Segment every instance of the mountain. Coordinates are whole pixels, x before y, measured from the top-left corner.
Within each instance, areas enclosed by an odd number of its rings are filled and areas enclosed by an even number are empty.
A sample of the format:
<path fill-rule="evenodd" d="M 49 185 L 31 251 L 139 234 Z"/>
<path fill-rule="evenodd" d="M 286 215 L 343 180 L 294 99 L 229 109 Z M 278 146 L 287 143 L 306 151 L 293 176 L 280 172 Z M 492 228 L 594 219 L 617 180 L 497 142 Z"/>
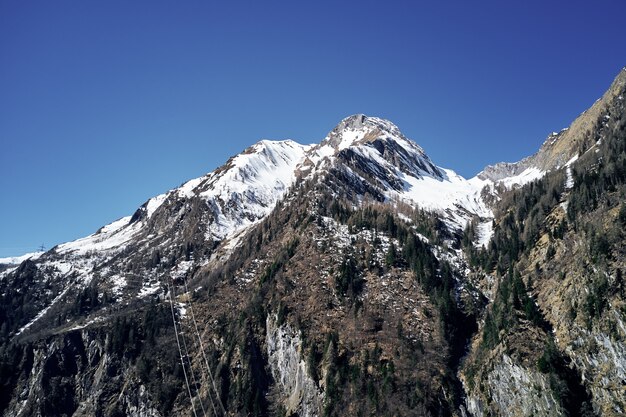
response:
<path fill-rule="evenodd" d="M 579 155 L 590 147 L 592 139 L 590 135 L 600 129 L 612 115 L 606 112 L 615 100 L 621 101 L 623 96 L 626 83 L 626 76 L 623 69 L 602 97 L 595 102 L 592 107 L 584 112 L 567 128 L 563 129 L 559 132 L 554 132 L 549 135 L 537 153 L 515 163 L 501 163 L 487 167 L 477 176 L 480 178 L 489 179 L 493 181 L 503 181 L 508 184 L 514 181 L 519 185 L 537 178 L 548 172 L 572 163 Z"/>
<path fill-rule="evenodd" d="M 625 359 L 623 318 L 624 292 L 623 276 L 625 263 L 623 242 L 626 228 L 626 207 L 624 203 L 626 171 L 626 69 L 623 69 L 604 96 L 571 124 L 570 128 L 546 142 L 538 153 L 523 163 L 533 162 L 542 173 L 542 178 L 502 196 L 494 211 L 496 219 L 492 238 L 486 250 L 480 253 L 469 250 L 470 263 L 482 263 L 481 269 L 497 279 L 497 286 L 490 288 L 490 305 L 485 314 L 482 328 L 473 340 L 471 349 L 462 371 L 468 397 L 468 408 L 473 415 L 502 414 L 506 408 L 520 410 L 517 415 L 622 415 L 626 407 L 626 398 L 622 389 Z"/>
<path fill-rule="evenodd" d="M 358 114 L 343 119 L 319 144 L 301 145 L 293 141 L 261 141 L 228 160 L 221 168 L 147 201 L 131 215 L 101 228 L 90 236 L 24 257 L 0 261 L 0 409 L 4 416 L 62 416 L 279 415 L 283 416 L 384 415 L 480 416 L 493 415 L 621 415 L 626 409 L 626 358 L 624 321 L 626 197 L 626 72 L 624 68 L 602 98 L 564 130 L 549 137 L 537 153 L 517 163 L 497 163 L 470 180 L 437 165 L 390 121 Z"/>

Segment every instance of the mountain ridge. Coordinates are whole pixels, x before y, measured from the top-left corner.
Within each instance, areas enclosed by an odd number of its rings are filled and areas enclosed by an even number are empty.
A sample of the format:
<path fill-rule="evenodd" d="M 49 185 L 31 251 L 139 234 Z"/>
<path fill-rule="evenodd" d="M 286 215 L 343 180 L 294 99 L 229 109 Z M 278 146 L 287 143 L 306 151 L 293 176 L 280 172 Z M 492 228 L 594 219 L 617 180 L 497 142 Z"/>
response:
<path fill-rule="evenodd" d="M 523 185 L 524 178 L 536 179 L 540 175 L 548 171 L 562 167 L 587 150 L 593 144 L 585 143 L 585 136 L 600 123 L 598 119 L 600 114 L 615 100 L 622 100 L 626 93 L 626 68 L 622 68 L 617 75 L 607 91 L 588 109 L 582 113 L 567 127 L 558 132 L 550 133 L 537 152 L 517 162 L 502 162 L 487 166 L 476 176 L 482 179 L 489 179 L 496 182 L 504 180 L 508 177 L 518 177 L 522 182 L 517 185 Z"/>

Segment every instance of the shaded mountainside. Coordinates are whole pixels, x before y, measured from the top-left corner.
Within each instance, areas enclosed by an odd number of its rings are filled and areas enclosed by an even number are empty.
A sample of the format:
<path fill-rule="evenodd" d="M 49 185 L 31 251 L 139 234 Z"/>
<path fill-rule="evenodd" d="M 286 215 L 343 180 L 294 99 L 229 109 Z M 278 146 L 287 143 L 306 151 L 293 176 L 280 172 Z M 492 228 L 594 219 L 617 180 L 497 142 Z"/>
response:
<path fill-rule="evenodd" d="M 90 236 L 0 268 L 0 410 L 4 416 L 218 416 L 513 415 L 619 415 L 626 411 L 625 287 L 626 149 L 626 73 L 623 69 L 607 93 L 566 130 L 549 138 L 538 153 L 516 164 L 499 164 L 468 180 L 434 164 L 421 147 L 405 137 L 392 122 L 359 114 L 345 119 L 318 145 L 303 146 L 291 141 L 260 141 L 215 171 L 147 201 L 134 215 L 118 220 Z"/>

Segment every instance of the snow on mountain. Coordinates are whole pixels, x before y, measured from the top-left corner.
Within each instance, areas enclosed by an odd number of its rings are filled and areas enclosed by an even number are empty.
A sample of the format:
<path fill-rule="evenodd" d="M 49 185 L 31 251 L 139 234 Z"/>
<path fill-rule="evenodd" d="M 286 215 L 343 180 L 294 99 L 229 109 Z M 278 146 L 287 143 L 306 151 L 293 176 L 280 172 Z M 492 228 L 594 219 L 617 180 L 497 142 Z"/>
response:
<path fill-rule="evenodd" d="M 81 255 L 96 251 L 100 252 L 120 247 L 133 238 L 133 236 L 142 228 L 140 223 L 130 224 L 131 216 L 128 216 L 115 221 L 108 225 L 103 227 L 95 233 L 86 237 L 78 239 L 74 241 L 62 244 L 56 247 L 56 252 L 61 254 L 72 253 L 75 255 Z"/>
<path fill-rule="evenodd" d="M 546 173 L 536 167 L 531 166 L 522 171 L 520 174 L 514 175 L 500 179 L 497 183 L 504 185 L 508 189 L 521 186 L 538 179 L 542 178 Z"/>
<path fill-rule="evenodd" d="M 276 141 L 262 140 L 231 159 L 216 171 L 188 181 L 175 189 L 150 199 L 131 217 L 125 217 L 106 226 L 90 236 L 60 245 L 56 249 L 57 253 L 78 255 L 107 252 L 116 253 L 122 250 L 131 242 L 150 239 L 145 227 L 163 208 L 173 206 L 175 201 L 198 199 L 205 202 L 210 212 L 206 223 L 205 240 L 219 241 L 239 235 L 246 229 L 266 216 L 294 183 L 300 172 L 312 174 L 332 165 L 339 158 L 359 158 L 377 179 L 380 190 L 387 199 L 401 201 L 422 209 L 439 212 L 451 228 L 460 229 L 475 216 L 489 220 L 493 215 L 481 196 L 482 189 L 494 183 L 488 179 L 477 177 L 467 180 L 451 170 L 436 166 L 420 146 L 403 135 L 396 125 L 387 120 L 358 114 L 345 118 L 317 145 L 302 145 L 290 140 Z M 507 184 L 534 178 L 541 173 L 528 170 L 516 177 L 506 177 Z"/>
<path fill-rule="evenodd" d="M 75 255 L 123 249 L 127 243 L 134 240 L 143 231 L 148 220 L 169 200 L 198 198 L 204 200 L 211 209 L 213 221 L 208 226 L 207 239 L 220 240 L 236 234 L 261 219 L 271 211 L 277 202 L 294 182 L 296 168 L 303 160 L 305 153 L 310 147 L 301 145 L 291 140 L 279 141 L 263 140 L 231 159 L 221 168 L 204 176 L 186 182 L 178 188 L 150 199 L 141 207 L 135 215 L 122 218 L 102 228 L 97 232 L 89 236 L 57 246 L 56 252 L 62 254 L 71 252 Z"/>
<path fill-rule="evenodd" d="M 429 171 L 408 172 L 404 172 L 383 158 L 374 147 L 364 146 L 355 151 L 376 162 L 384 169 L 392 172 L 400 181 L 402 185 L 400 189 L 389 187 L 383 191 L 389 200 L 401 200 L 413 206 L 429 211 L 438 211 L 453 229 L 463 228 L 473 216 L 486 217 L 492 217 L 492 213 L 481 197 L 481 191 L 489 183 L 476 178 L 468 180 L 457 174 L 452 170 L 436 167 L 438 176 L 431 176 Z"/>
<path fill-rule="evenodd" d="M 266 216 L 283 196 L 296 179 L 296 168 L 302 163 L 309 146 L 301 145 L 291 140 L 279 141 L 263 140 L 230 160 L 225 167 L 211 174 L 192 191 L 207 201 L 214 210 L 215 220 L 209 229 L 210 238 L 220 240 L 249 226 Z"/>
<path fill-rule="evenodd" d="M 4 264 L 11 265 L 17 265 L 28 259 L 35 260 L 37 259 L 46 252 L 34 252 L 25 254 L 20 256 L 12 257 L 8 257 L 0 258 L 0 265 Z"/>
<path fill-rule="evenodd" d="M 132 216 L 126 217 L 109 224 L 90 236 L 60 245 L 55 249 L 58 254 L 118 253 L 129 243 L 153 238 L 146 231 L 146 225 L 163 210 L 177 205 L 173 203 L 199 199 L 208 206 L 209 214 L 206 223 L 205 240 L 220 241 L 237 235 L 269 214 L 276 204 L 293 184 L 300 173 L 311 174 L 339 163 L 356 160 L 374 178 L 381 193 L 388 200 L 402 201 L 419 208 L 440 213 L 450 228 L 461 229 L 475 216 L 487 222 L 494 216 L 482 197 L 483 189 L 499 182 L 509 187 L 527 182 L 543 175 L 542 171 L 531 167 L 516 175 L 508 175 L 508 163 L 497 168 L 497 179 L 481 174 L 468 180 L 450 170 L 436 166 L 420 146 L 403 135 L 396 125 L 387 120 L 358 114 L 343 119 L 318 145 L 302 145 L 290 140 L 277 141 L 263 140 L 245 150 L 215 171 L 187 182 L 175 189 L 150 199 Z"/>
<path fill-rule="evenodd" d="M 493 234 L 493 220 L 490 220 L 479 223 L 476 228 L 476 232 L 478 237 L 474 243 L 474 246 L 479 248 L 483 247 L 486 248 L 490 241 Z"/>
<path fill-rule="evenodd" d="M 459 231 L 471 220 L 478 218 L 480 244 L 486 244 L 491 236 L 493 214 L 490 207 L 484 200 L 485 188 L 491 189 L 497 181 L 520 182 L 537 177 L 542 172 L 529 170 L 513 175 L 503 175 L 497 180 L 478 176 L 468 180 L 453 171 L 436 166 L 421 147 L 403 135 L 393 123 L 383 119 L 355 114 L 343 120 L 318 145 L 301 145 L 291 140 L 275 141 L 263 140 L 228 160 L 225 165 L 206 175 L 187 181 L 179 187 L 149 199 L 133 214 L 103 227 L 92 235 L 59 245 L 39 260 L 41 266 L 54 270 L 60 294 L 72 286 L 85 286 L 92 280 L 95 267 L 106 272 L 104 281 L 114 296 L 142 297 L 160 291 L 159 280 L 155 276 L 136 277 L 123 268 L 108 270 L 110 262 L 124 252 L 143 260 L 160 251 L 171 259 L 178 259 L 175 254 L 190 244 L 209 242 L 209 248 L 222 241 L 221 249 L 214 252 L 217 256 L 234 251 L 248 229 L 270 214 L 298 178 L 311 179 L 316 174 L 347 173 L 345 186 L 351 187 L 350 178 L 359 180 L 353 184 L 367 184 L 364 189 L 357 187 L 350 191 L 364 194 L 371 192 L 391 204 L 402 202 L 417 208 L 438 213 L 451 230 Z M 0 263 L 14 263 L 40 254 L 6 260 L 0 259 Z M 45 308 L 49 308 L 62 298 L 49 299 Z M 177 261 L 171 267 L 174 272 L 183 265 Z M 195 260 L 209 263 L 212 258 Z"/>
<path fill-rule="evenodd" d="M 310 159 L 315 162 L 325 158 L 344 155 L 354 166 L 354 170 L 366 172 L 377 181 L 381 192 L 389 200 L 400 200 L 418 208 L 441 213 L 450 227 L 455 229 L 462 228 L 474 216 L 492 218 L 492 213 L 481 197 L 481 192 L 485 186 L 489 186 L 491 182 L 476 178 L 468 180 L 451 170 L 438 167 L 430 159 L 419 145 L 404 136 L 394 124 L 387 120 L 358 114 L 342 120 L 319 145 L 313 147 L 310 152 Z"/>
<path fill-rule="evenodd" d="M 382 154 L 386 147 L 394 156 L 394 160 L 389 162 L 397 165 L 402 170 L 412 170 L 418 175 L 428 175 L 441 178 L 444 174 L 432 162 L 419 145 L 404 136 L 396 125 L 387 120 L 375 117 L 371 117 L 361 114 L 356 114 L 342 120 L 326 137 L 319 145 L 313 146 L 308 156 L 311 160 L 316 161 L 322 158 L 335 155 L 344 150 L 351 148 L 375 147 Z M 417 168 L 422 172 L 417 174 Z"/>
<path fill-rule="evenodd" d="M 400 198 L 409 200 L 423 209 L 441 212 L 454 228 L 462 228 L 475 216 L 483 218 L 493 218 L 493 213 L 482 198 L 481 193 L 484 187 L 489 185 L 489 183 L 476 178 L 468 180 L 449 169 L 442 169 L 446 175 L 444 179 L 438 180 L 431 177 L 417 178 L 410 176 L 404 176 L 408 186 L 405 192 L 399 193 Z"/>
<path fill-rule="evenodd" d="M 167 194 L 162 194 L 152 198 L 148 201 L 146 206 L 147 216 L 148 218 L 152 216 L 152 215 L 162 204 L 165 200 L 169 194 L 165 193 Z"/>
<path fill-rule="evenodd" d="M 577 159 L 582 149 L 591 150 L 601 141 L 600 137 L 596 137 L 596 142 L 586 143 L 589 139 L 589 133 L 602 128 L 610 118 L 609 109 L 613 101 L 621 101 L 626 84 L 626 71 L 622 70 L 607 91 L 593 105 L 574 120 L 569 127 L 563 129 L 559 132 L 553 132 L 549 134 L 538 151 L 534 154 L 514 163 L 498 163 L 487 167 L 476 176 L 482 179 L 490 180 L 497 184 L 501 184 L 510 189 L 531 182 L 544 176 L 547 172 L 569 166 Z"/>

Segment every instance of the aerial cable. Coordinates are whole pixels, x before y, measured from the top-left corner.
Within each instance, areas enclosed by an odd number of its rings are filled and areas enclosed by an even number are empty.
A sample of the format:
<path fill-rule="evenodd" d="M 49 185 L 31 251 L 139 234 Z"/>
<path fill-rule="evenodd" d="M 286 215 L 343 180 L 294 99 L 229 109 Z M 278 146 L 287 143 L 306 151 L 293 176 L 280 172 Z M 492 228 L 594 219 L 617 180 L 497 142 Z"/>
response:
<path fill-rule="evenodd" d="M 205 374 L 204 370 L 202 368 L 202 361 L 201 363 L 201 377 L 204 382 L 208 387 L 208 395 L 214 415 L 218 417 L 218 413 L 212 398 L 211 393 L 211 385 L 208 381 Z M 186 351 L 188 349 L 187 348 L 184 336 L 183 337 L 183 343 L 185 346 Z M 190 309 L 191 311 L 191 299 L 189 298 L 189 303 Z M 186 282 L 185 283 L 185 287 L 187 287 Z M 204 413 L 204 407 L 202 406 Z M 188 297 L 190 296 L 189 295 L 187 291 Z M 188 358 L 189 356 L 187 352 Z M 194 383 L 196 383 L 195 380 Z M 181 326 L 182 328 L 182 323 Z M 197 334 L 197 329 L 196 332 Z M 199 333 L 198 336 L 199 338 Z M 192 376 L 193 378 L 193 373 Z"/>
<path fill-rule="evenodd" d="M 189 304 L 190 314 L 195 328 L 195 332 L 198 338 L 201 350 L 203 357 L 211 382 L 216 398 L 224 415 L 227 415 L 225 408 L 222 402 L 210 367 L 198 327 L 193 308 L 191 301 L 191 297 L 189 294 L 187 283 L 185 276 L 183 276 L 183 280 L 186 291 L 189 297 Z"/>
<path fill-rule="evenodd" d="M 189 353 L 184 333 L 183 328 L 182 321 L 180 324 L 181 332 L 181 336 L 182 342 L 189 364 L 191 379 L 193 383 L 196 388 L 196 396 L 199 397 L 198 385 L 195 375 L 193 371 L 193 367 Z M 207 417 L 207 415 L 201 398 L 199 398 L 200 402 L 201 409 L 204 417 Z"/>
<path fill-rule="evenodd" d="M 194 416 L 198 417 L 193 403 L 193 399 L 187 374 L 185 367 L 183 355 L 180 342 L 176 323 L 174 310 L 172 298 L 172 289 L 170 286 L 169 281 L 167 284 L 169 296 L 171 311 L 174 327 L 176 338 L 178 348 L 181 360 L 182 367 L 187 389 L 189 395 L 192 408 Z"/>

